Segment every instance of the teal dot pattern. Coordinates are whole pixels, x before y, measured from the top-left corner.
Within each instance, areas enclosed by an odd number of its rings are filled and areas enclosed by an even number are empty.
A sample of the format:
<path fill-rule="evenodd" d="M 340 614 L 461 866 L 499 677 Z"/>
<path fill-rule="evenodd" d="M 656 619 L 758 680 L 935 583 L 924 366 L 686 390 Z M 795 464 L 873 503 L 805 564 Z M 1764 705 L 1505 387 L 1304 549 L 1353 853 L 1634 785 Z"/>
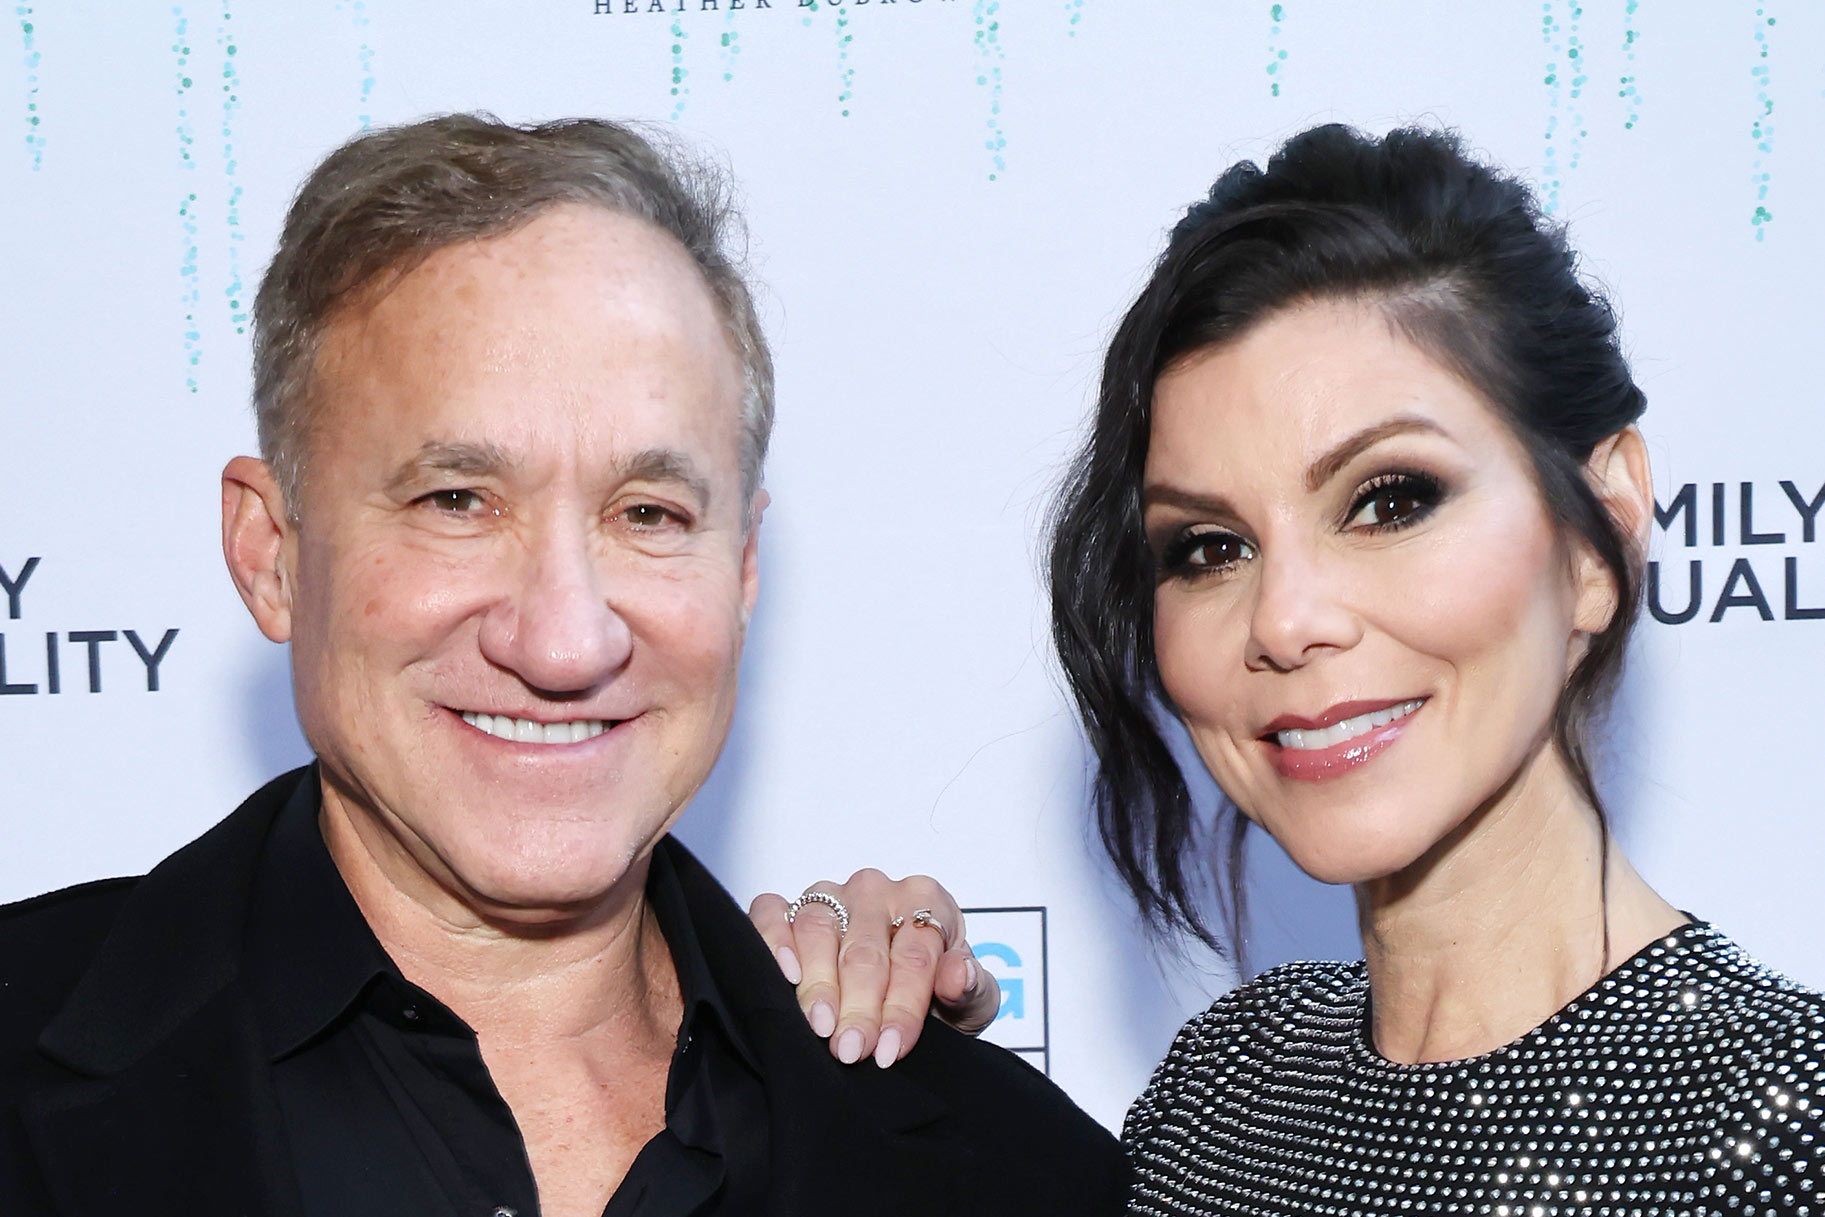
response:
<path fill-rule="evenodd" d="M 1086 0 L 1067 0 L 1066 9 L 1068 16 L 1069 36 L 1074 38 L 1077 34 L 1085 6 Z"/>
<path fill-rule="evenodd" d="M 37 29 L 33 6 L 21 3 L 16 6 L 16 15 L 20 23 L 23 43 L 23 63 L 26 74 L 25 113 L 26 121 L 25 146 L 34 171 L 41 170 L 45 145 L 38 100 L 39 92 L 38 70 L 42 58 L 36 42 Z"/>
<path fill-rule="evenodd" d="M 230 321 L 237 334 L 245 334 L 248 315 L 245 299 L 246 288 L 241 271 L 241 248 L 245 240 L 240 208 L 244 190 L 237 178 L 238 164 L 235 137 L 235 121 L 242 107 L 240 97 L 241 84 L 237 66 L 238 48 L 233 31 L 231 5 L 223 3 L 216 41 L 222 53 L 222 96 L 221 134 L 227 194 L 226 217 L 228 268 L 228 282 L 224 292 Z"/>
<path fill-rule="evenodd" d="M 855 70 L 849 61 L 853 35 L 849 28 L 850 22 L 849 9 L 837 8 L 836 31 L 839 73 L 841 84 L 838 99 L 841 116 L 847 118 L 851 112 L 849 106 L 853 93 Z"/>
<path fill-rule="evenodd" d="M 1626 0 L 1623 11 L 1623 22 L 1625 71 L 1619 82 L 1619 94 L 1624 106 L 1624 129 L 1633 129 L 1639 120 L 1640 100 L 1636 70 L 1636 46 L 1639 35 L 1635 20 L 1640 0 Z"/>
<path fill-rule="evenodd" d="M 1754 36 L 1757 52 L 1757 61 L 1750 71 L 1757 90 L 1757 110 L 1751 132 L 1756 152 L 1752 166 L 1752 181 L 1756 195 L 1756 206 L 1752 215 L 1752 225 L 1756 242 L 1763 241 L 1774 216 L 1767 206 L 1770 191 L 1774 128 L 1773 119 L 1774 108 L 1769 60 L 1771 33 L 1777 19 L 1767 11 L 1769 6 L 1758 6 L 1755 11 L 1756 27 Z"/>
<path fill-rule="evenodd" d="M 984 64 L 977 77 L 978 86 L 988 89 L 990 109 L 984 146 L 990 155 L 992 167 L 988 180 L 997 181 L 1006 168 L 1005 156 L 1006 140 L 1001 121 L 1005 51 L 1000 35 L 1000 0 L 974 0 L 975 43 Z"/>
<path fill-rule="evenodd" d="M 351 27 L 357 42 L 357 58 L 360 76 L 359 80 L 357 121 L 361 131 L 372 130 L 371 97 L 376 84 L 374 69 L 375 53 L 367 38 L 370 24 L 365 0 L 337 0 L 336 11 L 348 14 Z"/>
<path fill-rule="evenodd" d="M 1581 101 L 1588 78 L 1586 70 L 1587 58 L 1579 29 L 1584 11 L 1580 0 L 1570 0 L 1565 51 L 1570 77 L 1568 93 L 1570 138 L 1567 172 L 1576 171 L 1581 161 L 1584 139 L 1589 135 Z"/>
<path fill-rule="evenodd" d="M 741 51 L 739 32 L 736 28 L 735 10 L 731 9 L 727 12 L 725 28 L 720 38 L 722 77 L 725 83 L 733 81 L 735 66 Z"/>
<path fill-rule="evenodd" d="M 689 71 L 685 64 L 685 46 L 688 36 L 681 19 L 675 17 L 671 26 L 672 41 L 671 48 L 671 94 L 673 101 L 670 117 L 673 122 L 679 121 L 685 112 L 690 94 Z"/>
<path fill-rule="evenodd" d="M 1554 214 L 1559 206 L 1562 182 L 1557 143 L 1562 87 L 1560 57 L 1565 49 L 1560 39 L 1562 30 L 1556 14 L 1556 0 L 1542 0 L 1542 40 L 1548 54 L 1544 81 L 1548 97 L 1548 112 L 1544 136 L 1542 209 L 1548 214 Z"/>
<path fill-rule="evenodd" d="M 192 188 L 184 190 L 179 205 L 181 263 L 179 275 L 179 301 L 184 314 L 182 343 L 186 389 L 193 394 L 198 392 L 198 375 L 202 354 L 200 328 L 198 321 L 200 299 L 198 201 L 197 192 Z M 189 98 L 195 84 L 190 63 L 192 56 L 189 21 L 182 6 L 177 4 L 171 11 L 174 23 L 172 49 L 175 64 L 176 128 L 179 162 L 185 178 L 192 183 L 197 169 L 194 126 L 189 111 Z"/>
<path fill-rule="evenodd" d="M 1266 73 L 1270 79 L 1270 94 L 1276 98 L 1281 95 L 1281 70 L 1288 57 L 1288 52 L 1280 43 L 1285 12 L 1284 4 L 1274 3 L 1269 8 L 1269 27 L 1268 58 Z"/>

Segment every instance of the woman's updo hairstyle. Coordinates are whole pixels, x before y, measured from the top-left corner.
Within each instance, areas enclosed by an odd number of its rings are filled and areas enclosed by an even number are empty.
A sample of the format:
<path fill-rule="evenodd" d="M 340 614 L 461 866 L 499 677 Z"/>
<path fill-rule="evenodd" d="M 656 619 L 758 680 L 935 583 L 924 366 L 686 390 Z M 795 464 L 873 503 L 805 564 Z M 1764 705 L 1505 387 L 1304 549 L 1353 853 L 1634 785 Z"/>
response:
<path fill-rule="evenodd" d="M 1584 796 L 1603 814 L 1590 759 L 1592 722 L 1616 682 L 1639 604 L 1641 556 L 1589 485 L 1583 468 L 1597 443 L 1636 422 L 1646 403 L 1620 351 L 1615 314 L 1605 298 L 1582 281 L 1562 229 L 1544 218 L 1524 183 L 1470 157 L 1450 132 L 1401 128 L 1378 140 L 1339 124 L 1294 135 L 1260 168 L 1247 161 L 1232 166 L 1176 227 L 1149 281 L 1120 324 L 1106 357 L 1092 429 L 1075 458 L 1052 515 L 1048 566 L 1055 644 L 1097 760 L 1093 792 L 1101 837 L 1150 927 L 1185 929 L 1220 950 L 1225 945 L 1200 910 L 1210 870 L 1198 814 L 1156 716 L 1171 709 L 1159 677 L 1152 638 L 1156 569 L 1143 532 L 1140 498 L 1156 381 L 1177 359 L 1233 339 L 1266 318 L 1299 302 L 1344 299 L 1373 302 L 1407 338 L 1480 391 L 1526 447 L 1547 507 L 1565 535 L 1583 540 L 1610 569 L 1621 593 L 1609 627 L 1595 636 L 1561 692 L 1552 735 Z M 1230 937 L 1240 934 L 1242 846 L 1247 822 L 1232 809 L 1225 878 L 1216 885 Z"/>

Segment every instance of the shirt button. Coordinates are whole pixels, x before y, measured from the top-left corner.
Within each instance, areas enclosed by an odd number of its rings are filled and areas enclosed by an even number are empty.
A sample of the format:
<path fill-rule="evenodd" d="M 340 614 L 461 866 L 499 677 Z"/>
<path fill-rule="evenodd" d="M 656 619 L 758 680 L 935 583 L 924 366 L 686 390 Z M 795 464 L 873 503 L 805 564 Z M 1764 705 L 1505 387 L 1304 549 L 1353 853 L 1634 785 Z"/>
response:
<path fill-rule="evenodd" d="M 417 1022 L 421 1016 L 417 1006 L 405 1006 L 401 1012 L 404 1019 L 409 1022 Z M 497 1209 L 494 1217 L 502 1217 L 502 1213 L 507 1217 L 517 1217 L 511 1210 Z"/>
<path fill-rule="evenodd" d="M 492 1212 L 491 1217 L 517 1217 L 517 1211 L 507 1206 L 496 1206 Z"/>

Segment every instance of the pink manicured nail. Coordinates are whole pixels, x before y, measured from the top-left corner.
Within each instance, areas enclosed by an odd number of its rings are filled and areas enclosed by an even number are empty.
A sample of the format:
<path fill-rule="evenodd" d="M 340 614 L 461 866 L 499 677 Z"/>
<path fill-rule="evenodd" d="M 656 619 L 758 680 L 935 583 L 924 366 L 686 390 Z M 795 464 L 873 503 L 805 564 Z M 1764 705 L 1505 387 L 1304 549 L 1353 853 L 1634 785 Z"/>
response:
<path fill-rule="evenodd" d="M 859 1060 L 862 1054 L 863 1037 L 859 1030 L 852 1028 L 845 1031 L 837 1041 L 837 1055 L 839 1060 L 845 1064 L 852 1064 Z"/>
<path fill-rule="evenodd" d="M 889 1028 L 883 1031 L 874 1054 L 875 1063 L 883 1070 L 893 1064 L 898 1058 L 901 1045 L 901 1035 L 897 1028 Z"/>
<path fill-rule="evenodd" d="M 973 957 L 968 957 L 966 961 L 966 992 L 973 992 L 977 989 L 980 979 L 980 971 L 979 966 Z"/>
<path fill-rule="evenodd" d="M 815 1033 L 821 1037 L 828 1038 L 835 1030 L 836 1018 L 833 1008 L 826 1002 L 821 1001 L 814 1003 L 810 1013 L 810 1023 Z"/>
<path fill-rule="evenodd" d="M 776 958 L 784 976 L 789 983 L 795 986 L 799 984 L 802 978 L 802 971 L 794 951 L 788 947 L 780 947 L 776 952 Z"/>

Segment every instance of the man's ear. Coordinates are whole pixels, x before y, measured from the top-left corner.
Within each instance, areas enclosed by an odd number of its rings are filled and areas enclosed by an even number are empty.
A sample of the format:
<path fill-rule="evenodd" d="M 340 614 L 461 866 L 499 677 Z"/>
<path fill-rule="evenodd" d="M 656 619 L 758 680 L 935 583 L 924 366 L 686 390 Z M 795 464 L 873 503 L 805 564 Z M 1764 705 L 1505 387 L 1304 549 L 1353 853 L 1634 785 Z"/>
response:
<path fill-rule="evenodd" d="M 1585 465 L 1585 477 L 1600 502 L 1609 513 L 1632 558 L 1645 555 L 1654 507 L 1651 467 L 1645 442 L 1639 430 L 1631 426 L 1608 437 L 1595 446 Z M 1588 545 L 1581 546 L 1578 561 L 1578 603 L 1573 626 L 1588 635 L 1606 630 L 1617 609 L 1618 591 L 1615 576 Z"/>
<path fill-rule="evenodd" d="M 770 502 L 770 494 L 764 489 L 757 489 L 751 502 L 748 517 L 748 528 L 742 555 L 742 623 L 745 628 L 757 601 L 759 581 L 758 560 L 758 538 L 763 514 Z"/>
<path fill-rule="evenodd" d="M 229 572 L 243 600 L 264 635 L 276 642 L 287 642 L 291 637 L 293 584 L 289 566 L 295 554 L 295 538 L 281 490 L 267 463 L 244 455 L 231 460 L 221 474 L 223 549 Z"/>

